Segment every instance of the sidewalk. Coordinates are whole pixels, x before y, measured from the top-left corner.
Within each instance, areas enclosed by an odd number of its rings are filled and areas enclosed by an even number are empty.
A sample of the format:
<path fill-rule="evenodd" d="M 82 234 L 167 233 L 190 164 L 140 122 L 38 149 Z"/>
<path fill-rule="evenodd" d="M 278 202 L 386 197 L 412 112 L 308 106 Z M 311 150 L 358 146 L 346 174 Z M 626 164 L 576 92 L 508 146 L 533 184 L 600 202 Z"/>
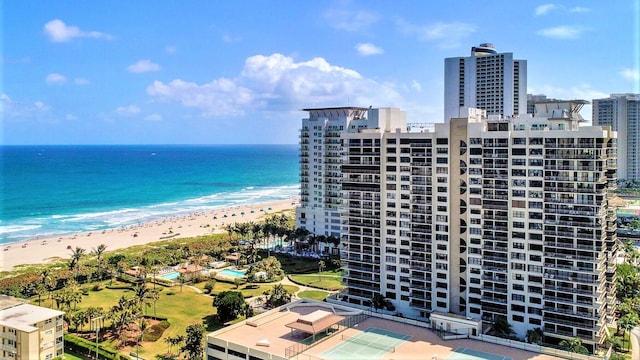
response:
<path fill-rule="evenodd" d="M 640 360 L 640 326 L 637 326 L 631 330 L 630 333 L 630 338 L 632 354 L 631 359 L 636 360 Z"/>

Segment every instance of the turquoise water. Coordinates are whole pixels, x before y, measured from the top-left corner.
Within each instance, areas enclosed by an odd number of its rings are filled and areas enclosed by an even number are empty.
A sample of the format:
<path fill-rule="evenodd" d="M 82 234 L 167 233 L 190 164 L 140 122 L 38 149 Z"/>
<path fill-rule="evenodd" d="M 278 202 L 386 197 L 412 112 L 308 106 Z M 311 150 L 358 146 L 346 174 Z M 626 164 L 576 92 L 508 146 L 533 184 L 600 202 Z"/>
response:
<path fill-rule="evenodd" d="M 129 145 L 121 146 L 0 146 L 0 172 L 2 188 L 0 192 L 0 244 L 41 237 L 53 237 L 73 233 L 123 227 L 176 214 L 199 212 L 228 206 L 288 199 L 299 195 L 299 162 L 297 145 L 240 145 L 206 146 Z"/>
<path fill-rule="evenodd" d="M 225 269 L 221 271 L 218 273 L 233 277 L 244 277 L 245 275 L 245 273 L 241 271 L 229 269 Z"/>
<path fill-rule="evenodd" d="M 170 272 L 172 273 L 167 273 L 160 276 L 161 277 L 165 279 L 172 280 L 178 279 L 180 275 L 180 273 L 178 272 Z"/>

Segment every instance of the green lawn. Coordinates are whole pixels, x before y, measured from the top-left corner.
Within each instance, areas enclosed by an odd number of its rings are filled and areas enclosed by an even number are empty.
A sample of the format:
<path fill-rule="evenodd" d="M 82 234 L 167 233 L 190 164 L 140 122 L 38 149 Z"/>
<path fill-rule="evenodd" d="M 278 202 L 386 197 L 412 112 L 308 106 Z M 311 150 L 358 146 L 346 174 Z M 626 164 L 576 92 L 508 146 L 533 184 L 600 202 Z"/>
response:
<path fill-rule="evenodd" d="M 62 358 L 62 359 L 67 360 L 83 360 L 83 358 L 77 356 L 67 353 L 66 352 Z"/>
<path fill-rule="evenodd" d="M 181 293 L 179 285 L 172 288 L 163 288 L 156 306 L 157 316 L 167 318 L 171 325 L 156 342 L 145 342 L 141 344 L 140 355 L 151 360 L 155 355 L 167 352 L 167 345 L 162 341 L 169 336 L 183 335 L 187 326 L 197 323 L 202 323 L 216 313 L 216 309 L 212 305 L 212 301 L 210 297 L 198 294 L 191 288 L 183 286 Z M 133 292 L 129 290 L 117 289 L 106 289 L 96 292 L 90 291 L 78 305 L 78 309 L 84 309 L 90 306 L 103 308 L 107 311 L 115 304 L 122 295 L 133 298 Z M 110 340 L 106 340 L 102 343 L 108 347 L 114 348 L 115 342 Z M 145 313 L 153 317 L 153 305 L 145 308 Z M 136 349 L 119 349 L 123 354 Z M 216 327 L 209 326 L 208 331 L 214 331 Z M 51 302 L 43 301 L 43 305 L 48 306 Z M 89 330 L 89 326 L 85 326 L 84 330 Z"/>
<path fill-rule="evenodd" d="M 299 284 L 315 287 L 330 291 L 336 291 L 342 289 L 341 278 L 341 272 L 325 271 L 321 273 L 309 274 L 293 274 L 288 277 L 293 281 Z"/>
<path fill-rule="evenodd" d="M 233 284 L 222 282 L 217 282 L 213 290 L 213 294 L 217 294 L 223 291 L 240 291 L 245 298 L 260 296 L 266 291 L 271 290 L 275 284 L 269 283 L 265 284 L 261 283 L 255 283 L 251 285 L 247 284 L 242 284 L 236 290 L 236 286 Z M 287 285 L 282 285 L 288 292 L 293 294 L 299 290 L 299 286 Z M 193 285 L 203 291 L 205 286 L 206 282 L 202 282 L 195 285 Z"/>
<path fill-rule="evenodd" d="M 330 293 L 325 291 L 319 290 L 306 290 L 308 291 L 303 291 L 297 294 L 301 298 L 311 299 L 314 300 L 323 301 L 329 294 Z"/>

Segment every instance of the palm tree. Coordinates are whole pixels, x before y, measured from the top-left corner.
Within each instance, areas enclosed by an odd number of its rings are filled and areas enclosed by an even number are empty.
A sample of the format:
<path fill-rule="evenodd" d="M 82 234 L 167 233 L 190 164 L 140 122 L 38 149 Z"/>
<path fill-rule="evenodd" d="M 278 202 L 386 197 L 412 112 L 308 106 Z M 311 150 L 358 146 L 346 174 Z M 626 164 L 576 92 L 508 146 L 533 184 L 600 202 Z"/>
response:
<path fill-rule="evenodd" d="M 99 245 L 93 249 L 92 254 L 96 256 L 97 260 L 98 272 L 98 276 L 99 280 L 102 280 L 103 270 L 102 271 L 103 265 L 103 257 L 102 257 L 106 250 L 107 246 L 105 244 L 101 244 Z"/>
<path fill-rule="evenodd" d="M 319 269 L 319 280 L 321 281 L 322 272 L 325 267 L 325 262 L 322 260 L 321 259 L 318 263 Z"/>
<path fill-rule="evenodd" d="M 44 287 L 49 293 L 49 297 L 52 301 L 52 305 L 53 305 L 52 292 L 55 288 L 55 283 L 53 275 L 48 269 L 46 269 L 41 272 L 40 277 L 41 275 L 41 282 Z"/>
<path fill-rule="evenodd" d="M 617 320 L 618 332 L 621 330 L 623 331 L 623 348 L 624 346 L 624 335 L 633 328 L 640 323 L 640 318 L 637 313 L 632 312 L 623 316 Z"/>
<path fill-rule="evenodd" d="M 574 338 L 570 340 L 564 340 L 560 341 L 559 346 L 565 349 L 570 352 L 587 355 L 589 353 L 587 348 L 583 346 L 582 341 L 580 338 Z"/>
<path fill-rule="evenodd" d="M 76 248 L 72 250 L 70 263 L 69 266 L 70 270 L 74 271 L 76 282 L 77 280 L 80 262 L 82 258 L 85 254 L 86 250 L 77 246 L 76 247 Z"/>
<path fill-rule="evenodd" d="M 372 301 L 372 305 L 376 311 L 376 313 L 378 309 L 382 309 L 385 305 L 386 304 L 386 300 L 383 295 L 379 293 L 375 293 L 372 298 L 371 303 Z"/>
<path fill-rule="evenodd" d="M 134 289 L 135 297 L 137 302 L 139 305 L 139 309 L 141 314 L 144 313 L 143 305 L 145 304 L 145 301 L 149 299 L 151 295 L 151 292 L 149 288 L 147 288 L 145 283 L 139 283 Z"/>
<path fill-rule="evenodd" d="M 140 332 L 137 338 L 136 339 L 136 358 L 139 359 L 139 349 L 140 343 L 143 339 L 145 330 L 146 330 L 148 326 L 148 322 L 143 318 L 139 321 L 138 325 Z"/>

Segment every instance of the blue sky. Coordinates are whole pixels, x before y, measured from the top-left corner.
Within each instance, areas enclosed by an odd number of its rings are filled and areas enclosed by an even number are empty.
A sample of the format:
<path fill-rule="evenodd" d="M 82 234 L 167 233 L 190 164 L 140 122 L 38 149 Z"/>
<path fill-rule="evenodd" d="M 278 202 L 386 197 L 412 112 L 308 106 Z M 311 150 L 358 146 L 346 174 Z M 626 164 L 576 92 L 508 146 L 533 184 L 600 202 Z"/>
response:
<path fill-rule="evenodd" d="M 528 60 L 528 92 L 566 99 L 575 98 L 590 100 L 614 93 L 639 92 L 640 0 L 539 2 L 533 1 L 251 1 L 8 1 L 2 3 L 2 22 L 0 92 L 3 144 L 210 144 L 297 143 L 302 108 L 328 106 L 401 107 L 412 122 L 443 122 L 443 58 L 469 55 L 471 46 L 484 42 L 493 42 L 499 52 L 512 52 L 516 58 Z M 591 119 L 589 105 L 583 112 L 584 118 Z"/>

